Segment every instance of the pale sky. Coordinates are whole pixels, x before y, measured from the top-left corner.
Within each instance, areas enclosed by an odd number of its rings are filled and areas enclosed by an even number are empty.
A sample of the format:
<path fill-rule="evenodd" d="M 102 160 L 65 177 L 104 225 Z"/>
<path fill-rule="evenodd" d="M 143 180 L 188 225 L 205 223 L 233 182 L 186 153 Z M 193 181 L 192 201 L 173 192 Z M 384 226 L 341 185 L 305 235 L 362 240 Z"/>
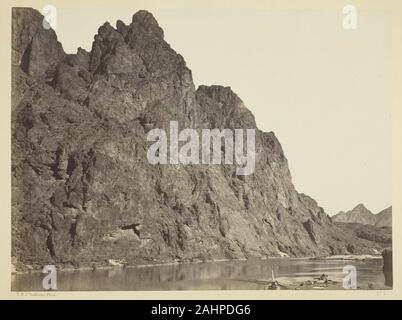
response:
<path fill-rule="evenodd" d="M 349 210 L 360 202 L 375 213 L 391 205 L 391 145 L 390 52 L 391 40 L 389 16 L 385 13 L 358 12 L 358 29 L 345 31 L 342 27 L 342 8 L 338 11 L 274 11 L 215 12 L 211 10 L 182 11 L 151 10 L 165 33 L 165 38 L 177 52 L 183 56 L 192 72 L 195 86 L 217 84 L 231 87 L 254 114 L 259 128 L 265 131 L 274 131 L 285 152 L 296 189 L 311 196 L 331 215 L 343 210 Z M 132 15 L 139 10 L 148 8 L 135 6 L 127 10 L 117 10 L 85 8 L 80 10 L 59 9 L 56 31 L 65 51 L 72 54 L 80 46 L 90 51 L 93 38 L 99 26 L 108 21 L 114 26 L 117 19 L 130 23 Z"/>

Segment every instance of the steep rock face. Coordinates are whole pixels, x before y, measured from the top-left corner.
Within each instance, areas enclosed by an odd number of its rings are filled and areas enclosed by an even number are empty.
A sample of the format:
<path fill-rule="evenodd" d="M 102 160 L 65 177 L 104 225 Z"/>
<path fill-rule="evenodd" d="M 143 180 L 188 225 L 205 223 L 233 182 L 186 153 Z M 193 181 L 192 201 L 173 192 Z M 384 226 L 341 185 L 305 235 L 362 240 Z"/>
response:
<path fill-rule="evenodd" d="M 337 227 L 313 199 L 295 190 L 282 148 L 274 133 L 257 130 L 253 116 L 240 99 L 229 87 L 201 86 L 196 90 L 184 59 L 165 42 L 163 32 L 152 15 L 144 10 L 135 13 L 129 26 L 118 20 L 115 29 L 108 22 L 100 27 L 94 39 L 91 53 L 79 48 L 75 55 L 65 55 L 53 31 L 42 29 L 42 16 L 32 8 L 13 8 L 12 109 L 12 254 L 17 270 L 29 265 L 37 268 L 44 264 L 55 263 L 59 266 L 101 264 L 107 259 L 125 259 L 130 264 L 175 261 L 195 261 L 208 259 L 280 256 L 310 256 L 347 253 L 353 242 L 353 253 L 367 252 L 377 244 L 350 235 Z M 256 128 L 256 166 L 254 174 L 247 176 L 236 176 L 236 165 L 152 165 L 148 163 L 146 133 L 153 128 L 168 129 L 172 120 L 179 122 L 179 128 Z"/>
<path fill-rule="evenodd" d="M 65 55 L 61 45 L 57 40 L 55 32 L 51 29 L 45 29 L 42 24 L 43 16 L 37 11 L 28 9 L 24 11 L 24 16 L 17 14 L 13 14 L 12 35 L 12 61 L 13 65 L 18 64 L 22 70 L 32 77 L 44 77 L 48 74 L 52 74 L 56 65 Z"/>

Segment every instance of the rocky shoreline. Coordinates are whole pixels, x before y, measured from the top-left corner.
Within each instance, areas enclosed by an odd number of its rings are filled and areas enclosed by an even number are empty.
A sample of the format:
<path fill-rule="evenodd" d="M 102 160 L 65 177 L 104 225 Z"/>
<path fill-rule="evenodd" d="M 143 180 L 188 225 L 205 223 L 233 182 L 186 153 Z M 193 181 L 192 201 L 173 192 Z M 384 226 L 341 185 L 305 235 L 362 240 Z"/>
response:
<path fill-rule="evenodd" d="M 55 265 L 59 271 L 87 271 L 106 270 L 116 268 L 141 268 L 176 265 L 205 263 L 239 261 L 246 261 L 249 259 L 241 258 L 238 259 L 218 259 L 208 260 L 186 261 L 177 261 L 160 263 L 156 262 L 145 264 L 130 264 L 122 263 L 118 264 L 113 261 L 107 261 L 103 264 L 99 264 L 90 266 L 68 267 L 61 265 Z M 318 260 L 322 261 L 339 260 L 347 260 L 356 261 L 375 260 L 382 259 L 381 255 L 344 255 L 340 256 L 333 256 L 311 257 L 302 257 L 298 258 L 290 257 L 276 257 L 257 258 L 260 260 L 280 259 L 292 261 L 295 260 Z M 36 268 L 36 269 L 31 266 L 26 266 L 25 270 L 16 270 L 14 266 L 12 266 L 12 274 L 42 273 L 42 267 Z"/>

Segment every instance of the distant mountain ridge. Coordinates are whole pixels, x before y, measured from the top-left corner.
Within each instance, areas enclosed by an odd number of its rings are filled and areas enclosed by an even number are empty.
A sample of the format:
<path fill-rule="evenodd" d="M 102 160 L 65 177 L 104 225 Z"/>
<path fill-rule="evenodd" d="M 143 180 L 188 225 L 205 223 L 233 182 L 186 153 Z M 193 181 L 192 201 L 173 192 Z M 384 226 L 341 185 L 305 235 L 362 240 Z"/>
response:
<path fill-rule="evenodd" d="M 359 204 L 351 210 L 344 212 L 342 211 L 331 218 L 335 222 L 354 223 L 358 223 L 372 225 L 379 227 L 386 227 L 384 226 L 391 227 L 392 225 L 392 206 L 389 207 L 376 214 L 373 213 L 362 204 Z"/>

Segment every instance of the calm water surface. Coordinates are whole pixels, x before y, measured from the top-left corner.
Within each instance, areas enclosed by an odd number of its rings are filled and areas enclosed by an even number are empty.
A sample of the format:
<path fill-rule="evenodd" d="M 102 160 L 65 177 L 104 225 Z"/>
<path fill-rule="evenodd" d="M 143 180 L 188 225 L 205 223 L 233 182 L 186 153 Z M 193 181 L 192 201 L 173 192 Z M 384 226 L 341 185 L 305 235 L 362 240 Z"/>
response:
<path fill-rule="evenodd" d="M 376 260 L 359 261 L 290 259 L 278 259 L 265 260 L 253 259 L 241 261 L 230 261 L 139 267 L 116 268 L 91 271 L 92 270 L 59 271 L 57 275 L 57 291 L 128 290 L 231 290 L 264 289 L 267 281 L 271 279 L 272 269 L 276 278 L 287 277 L 285 278 L 311 277 L 325 273 L 332 278 L 341 279 L 345 276 L 342 272 L 344 265 L 354 265 L 357 270 L 357 282 L 358 288 L 367 289 L 370 283 L 376 289 L 380 288 L 384 289 L 384 277 L 382 271 L 382 259 Z M 41 291 L 44 274 L 38 273 L 12 275 L 12 291 Z M 342 289 L 341 283 L 338 289 Z"/>

